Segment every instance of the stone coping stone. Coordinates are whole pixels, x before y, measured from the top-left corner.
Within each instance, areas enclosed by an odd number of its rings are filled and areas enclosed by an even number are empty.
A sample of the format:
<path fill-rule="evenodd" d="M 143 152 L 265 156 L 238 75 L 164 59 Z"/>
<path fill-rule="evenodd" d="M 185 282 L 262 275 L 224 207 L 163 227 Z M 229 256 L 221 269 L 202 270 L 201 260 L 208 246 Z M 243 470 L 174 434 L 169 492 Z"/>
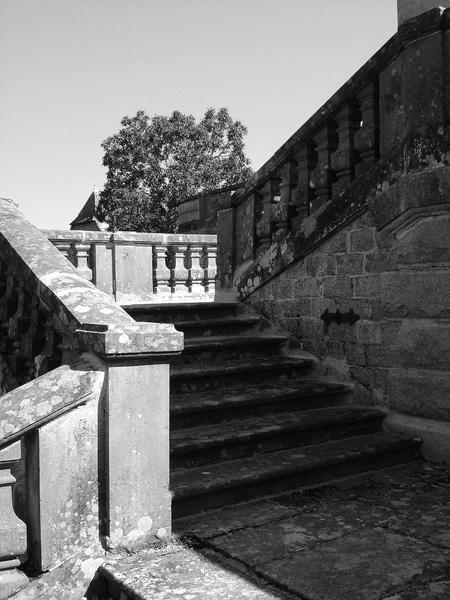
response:
<path fill-rule="evenodd" d="M 61 230 L 41 229 L 42 233 L 51 241 L 57 241 L 78 242 L 86 244 L 91 243 L 101 243 L 121 244 L 125 243 L 136 244 L 147 244 L 174 245 L 178 243 L 203 243 L 213 245 L 217 243 L 217 235 L 213 234 L 189 234 L 147 233 L 123 231 L 112 232 L 104 232 L 77 230 Z"/>
<path fill-rule="evenodd" d="M 99 571 L 107 580 L 110 587 L 119 588 L 122 595 L 116 597 L 128 600 L 205 600 L 236 600 L 240 599 L 257 600 L 274 600 L 288 597 L 281 594 L 263 580 L 258 581 L 251 572 L 232 570 L 224 564 L 223 559 L 211 551 L 203 550 L 201 554 L 192 549 L 174 545 L 166 550 L 145 550 L 133 556 L 115 561 L 109 561 L 100 567 Z"/>
<path fill-rule="evenodd" d="M 113 299 L 84 278 L 78 272 L 51 243 L 43 233 L 26 220 L 18 208 L 8 201 L 0 200 L 0 252 L 5 263 L 11 265 L 17 277 L 23 279 L 31 292 L 36 294 L 61 325 L 70 335 L 78 328 L 91 334 L 78 336 L 81 349 L 88 349 L 108 354 L 125 353 L 180 352 L 183 346 L 183 335 L 170 324 L 159 324 L 155 323 L 143 324 L 136 323 Z"/>
<path fill-rule="evenodd" d="M 92 356 L 84 354 L 70 365 L 63 365 L 3 395 L 0 404 L 0 446 L 10 445 L 25 433 L 42 425 L 52 420 L 58 416 L 100 395 L 104 378 L 104 368 L 99 360 Z"/>

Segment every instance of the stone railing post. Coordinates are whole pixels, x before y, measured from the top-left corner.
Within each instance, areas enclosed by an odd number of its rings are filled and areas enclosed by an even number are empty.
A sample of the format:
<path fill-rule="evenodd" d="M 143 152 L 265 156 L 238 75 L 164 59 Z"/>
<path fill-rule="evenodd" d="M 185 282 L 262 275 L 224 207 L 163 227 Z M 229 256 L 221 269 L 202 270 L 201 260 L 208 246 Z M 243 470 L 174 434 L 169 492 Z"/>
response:
<path fill-rule="evenodd" d="M 168 539 L 171 532 L 171 499 L 169 489 L 169 361 L 181 351 L 183 346 L 183 335 L 170 325 L 140 323 L 121 330 L 91 331 L 94 327 L 76 332 L 80 348 L 94 348 L 106 366 L 103 409 L 100 413 L 99 438 L 99 454 L 101 462 L 99 468 L 102 494 L 99 500 L 99 515 L 101 532 L 107 547 L 132 547 L 149 542 Z"/>
<path fill-rule="evenodd" d="M 295 212 L 293 219 L 293 228 L 298 227 L 303 219 L 309 215 L 311 204 L 314 198 L 314 194 L 311 185 L 311 174 L 317 163 L 317 157 L 311 142 L 305 142 L 296 155 L 296 159 L 298 164 L 298 179 L 296 188 L 293 191 L 293 197 L 292 201 Z"/>
<path fill-rule="evenodd" d="M 314 136 L 313 140 L 316 145 L 317 159 L 317 165 L 311 175 L 311 179 L 313 186 L 314 194 L 314 198 L 311 204 L 311 212 L 313 212 L 318 208 L 328 201 L 331 195 L 331 186 L 333 182 L 333 174 L 331 166 L 331 159 L 332 153 L 337 149 L 337 136 L 335 124 L 331 122 L 318 133 Z"/>
<path fill-rule="evenodd" d="M 261 190 L 261 215 L 256 224 L 256 234 L 259 242 L 258 247 L 258 251 L 264 251 L 269 247 L 271 242 L 273 209 L 273 200 L 279 189 L 279 179 L 272 177 L 266 181 Z"/>
<path fill-rule="evenodd" d="M 273 205 L 273 220 L 275 224 L 275 231 L 272 237 L 272 241 L 281 239 L 289 232 L 291 212 L 293 211 L 292 204 L 292 191 L 297 182 L 297 163 L 292 160 L 288 160 L 281 168 L 279 172 L 281 178 L 280 183 L 280 199 L 278 203 Z"/>
<path fill-rule="evenodd" d="M 354 169 L 356 161 L 354 143 L 354 136 L 360 127 L 360 114 L 356 102 L 354 101 L 349 103 L 337 114 L 336 119 L 338 126 L 338 146 L 331 158 L 331 166 L 336 178 L 336 182 L 332 184 L 332 195 L 336 196 L 348 187 L 354 177 Z"/>
<path fill-rule="evenodd" d="M 75 265 L 81 275 L 87 279 L 88 281 L 92 281 L 92 270 L 90 266 L 90 260 L 91 244 L 74 243 L 74 251 L 76 263 Z"/>
<path fill-rule="evenodd" d="M 200 295 L 205 291 L 203 283 L 204 275 L 204 270 L 201 264 L 202 260 L 203 248 L 203 244 L 191 244 L 190 249 L 190 256 L 189 279 L 192 294 Z"/>
<path fill-rule="evenodd" d="M 13 490 L 16 480 L 11 471 L 21 458 L 20 442 L 0 451 L 0 582 L 2 578 L 1 576 L 5 571 L 19 567 L 26 557 L 27 547 L 27 538 L 26 525 L 22 520 L 18 518 L 13 509 L 14 502 L 13 495 Z"/>
<path fill-rule="evenodd" d="M 188 247 L 186 244 L 181 244 L 173 246 L 174 256 L 174 267 L 172 271 L 172 288 L 175 295 L 186 296 L 188 292 L 188 281 L 189 273 L 186 264 L 187 259 Z"/>
<path fill-rule="evenodd" d="M 362 173 L 378 159 L 379 151 L 379 121 L 378 82 L 371 82 L 356 96 L 360 104 L 361 118 L 361 126 L 354 136 L 354 143 L 355 149 L 359 156 L 359 161 L 355 167 L 355 175 L 357 176 Z"/>
<path fill-rule="evenodd" d="M 121 304 L 134 303 L 138 298 L 141 303 L 146 300 L 151 301 L 153 294 L 153 271 L 152 246 L 145 243 L 146 234 L 123 232 L 117 232 L 111 235 L 111 242 L 113 246 L 113 269 L 114 293 L 116 301 Z"/>

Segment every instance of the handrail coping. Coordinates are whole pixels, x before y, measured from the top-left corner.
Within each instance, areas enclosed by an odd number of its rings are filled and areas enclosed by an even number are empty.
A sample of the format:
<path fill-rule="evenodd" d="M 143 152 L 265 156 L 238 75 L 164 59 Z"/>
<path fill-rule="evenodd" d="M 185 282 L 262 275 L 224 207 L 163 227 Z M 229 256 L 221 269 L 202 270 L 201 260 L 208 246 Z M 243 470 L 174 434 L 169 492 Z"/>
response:
<path fill-rule="evenodd" d="M 147 233 L 123 231 L 111 232 L 86 231 L 82 230 L 64 230 L 42 229 L 41 231 L 51 242 L 66 241 L 86 243 L 112 243 L 144 245 L 156 244 L 161 245 L 170 245 L 196 243 L 200 243 L 214 245 L 217 241 L 217 235 L 213 234 L 189 234 Z"/>
<path fill-rule="evenodd" d="M 70 365 L 63 365 L 1 396 L 0 401 L 0 449 L 8 446 L 20 439 L 23 435 L 36 429 L 77 407 L 86 403 L 91 399 L 100 395 L 105 375 L 104 367 L 101 362 L 92 355 L 83 354 Z"/>
<path fill-rule="evenodd" d="M 292 157 L 292 153 L 297 145 L 308 140 L 317 131 L 329 121 L 331 114 L 336 113 L 357 93 L 387 64 L 401 52 L 409 42 L 435 31 L 450 29 L 450 10 L 437 7 L 423 13 L 413 18 L 401 25 L 396 33 L 346 82 L 270 157 L 246 182 L 232 197 L 233 204 L 238 205 L 265 183 L 278 168 Z"/>
<path fill-rule="evenodd" d="M 27 221 L 18 208 L 9 202 L 0 199 L 0 252 L 6 263 L 14 264 L 15 269 L 22 273 L 24 280 L 32 283 L 33 289 L 64 326 L 72 335 L 76 330 L 89 331 L 88 336 L 78 335 L 79 348 L 83 350 L 90 349 L 87 343 L 91 343 L 95 333 L 97 351 L 105 353 L 141 354 L 146 353 L 181 352 L 183 345 L 183 334 L 177 331 L 172 324 L 146 323 L 137 323 L 109 296 L 83 277 L 78 272 L 42 232 Z"/>

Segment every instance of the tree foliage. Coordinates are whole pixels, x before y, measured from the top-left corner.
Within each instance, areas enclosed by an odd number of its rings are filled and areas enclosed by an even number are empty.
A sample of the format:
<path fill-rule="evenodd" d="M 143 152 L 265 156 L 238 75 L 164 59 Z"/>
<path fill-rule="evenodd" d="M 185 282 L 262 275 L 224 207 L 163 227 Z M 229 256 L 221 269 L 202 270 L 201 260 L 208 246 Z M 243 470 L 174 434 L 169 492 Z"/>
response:
<path fill-rule="evenodd" d="M 242 123 L 233 120 L 225 108 L 207 110 L 202 119 L 197 123 L 194 116 L 175 111 L 169 116 L 155 116 L 151 118 L 142 110 L 133 117 L 124 117 L 121 122 L 121 129 L 102 143 L 104 151 L 103 163 L 107 168 L 107 179 L 98 208 L 98 219 L 108 222 L 108 230 L 126 230 L 156 232 L 174 232 L 177 226 L 177 204 L 183 199 L 206 190 L 241 182 L 251 174 L 249 162 L 244 153 L 244 137 L 247 131 Z"/>

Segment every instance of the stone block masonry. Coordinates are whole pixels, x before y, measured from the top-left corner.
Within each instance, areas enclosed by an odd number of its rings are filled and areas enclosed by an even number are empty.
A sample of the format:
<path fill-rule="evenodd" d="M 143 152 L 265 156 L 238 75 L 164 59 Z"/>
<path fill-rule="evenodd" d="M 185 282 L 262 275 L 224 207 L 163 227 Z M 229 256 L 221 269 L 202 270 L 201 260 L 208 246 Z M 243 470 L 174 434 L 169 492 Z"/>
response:
<path fill-rule="evenodd" d="M 247 302 L 293 336 L 305 349 L 326 357 L 328 363 L 351 377 L 361 390 L 367 388 L 375 401 L 383 403 L 391 410 L 424 418 L 450 422 L 450 212 L 441 204 L 435 207 L 428 207 L 393 221 L 387 226 L 377 227 L 376 210 L 369 209 L 306 256 L 267 282 L 248 297 Z M 354 325 L 332 323 L 327 326 L 320 316 L 327 310 L 331 312 L 353 310 L 360 318 Z"/>

